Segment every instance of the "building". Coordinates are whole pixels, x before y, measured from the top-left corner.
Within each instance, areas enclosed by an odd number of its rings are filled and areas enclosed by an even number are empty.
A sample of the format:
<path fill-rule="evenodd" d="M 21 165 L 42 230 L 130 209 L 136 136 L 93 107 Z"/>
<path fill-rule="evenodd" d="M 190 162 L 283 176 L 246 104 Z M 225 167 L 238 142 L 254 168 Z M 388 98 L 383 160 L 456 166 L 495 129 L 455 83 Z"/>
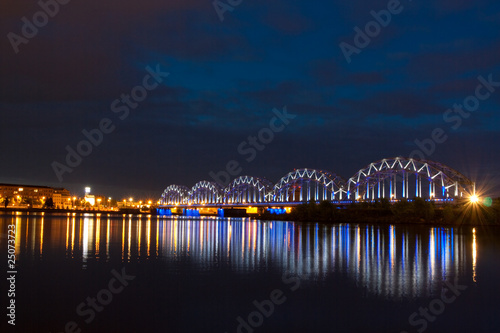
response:
<path fill-rule="evenodd" d="M 70 194 L 69 190 L 62 188 L 54 188 L 54 192 L 53 199 L 54 205 L 56 208 L 60 208 L 67 209 L 72 208 L 71 194 Z"/>
<path fill-rule="evenodd" d="M 60 208 L 71 207 L 71 199 L 70 192 L 63 188 L 54 188 L 46 186 L 11 184 L 0 184 L 0 201 L 4 201 L 7 197 L 9 200 L 9 206 L 28 205 L 34 205 L 32 206 L 42 205 L 49 198 L 53 198 L 54 206 Z"/>

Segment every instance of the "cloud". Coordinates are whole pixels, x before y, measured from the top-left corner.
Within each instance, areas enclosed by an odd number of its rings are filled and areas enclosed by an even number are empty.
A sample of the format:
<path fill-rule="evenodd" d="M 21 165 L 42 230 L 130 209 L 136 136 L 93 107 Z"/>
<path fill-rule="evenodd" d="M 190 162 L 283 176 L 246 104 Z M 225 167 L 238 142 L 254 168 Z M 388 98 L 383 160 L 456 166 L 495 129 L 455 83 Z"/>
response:
<path fill-rule="evenodd" d="M 420 95 L 404 91 L 396 91 L 381 92 L 359 100 L 342 99 L 342 104 L 347 108 L 355 110 L 361 114 L 366 115 L 370 114 L 385 115 L 397 115 L 406 118 L 416 118 L 427 115 L 443 114 L 444 110 L 443 107 L 439 105 L 434 101 L 424 94 Z"/>
<path fill-rule="evenodd" d="M 496 41 L 484 47 L 473 49 L 463 49 L 459 51 L 449 51 L 427 52 L 413 55 L 408 64 L 408 69 L 412 76 L 428 80 L 440 80 L 444 78 L 458 78 L 463 74 L 472 72 L 479 73 L 491 72 L 492 69 L 498 66 L 497 60 L 500 56 L 500 42 Z"/>
<path fill-rule="evenodd" d="M 477 76 L 491 73 L 499 80 L 500 43 L 497 35 L 499 24 L 495 17 L 500 5 L 493 1 L 443 1 L 432 3 L 412 2 L 348 65 L 337 44 L 341 41 L 353 41 L 355 26 L 362 26 L 373 19 L 369 11 L 387 8 L 387 1 L 375 0 L 339 3 L 324 1 L 314 5 L 298 0 L 259 3 L 245 0 L 221 23 L 210 1 L 188 0 L 135 2 L 122 0 L 70 2 L 15 55 L 5 35 L 11 31 L 20 32 L 22 16 L 30 17 L 39 8 L 36 2 L 6 0 L 0 4 L 1 59 L 0 64 L 1 154 L 3 161 L 2 174 L 13 179 L 32 179 L 36 184 L 56 180 L 49 163 L 65 158 L 65 145 L 75 145 L 81 138 L 81 130 L 95 127 L 103 116 L 118 119 L 110 110 L 111 102 L 142 82 L 146 66 L 159 64 L 171 74 L 125 121 L 117 121 L 117 128 L 66 181 L 77 189 L 85 182 L 101 183 L 119 193 L 130 188 L 161 189 L 171 183 L 191 184 L 208 176 L 208 171 L 222 169 L 227 161 L 239 157 L 235 147 L 243 140 L 268 124 L 273 108 L 286 107 L 299 117 L 267 147 L 254 163 L 245 165 L 243 172 L 276 180 L 291 169 L 303 166 L 331 169 L 347 178 L 367 163 L 385 157 L 408 153 L 414 149 L 414 140 L 425 136 L 437 126 L 445 126 L 441 115 L 455 101 L 460 102 L 475 89 Z M 449 131 L 450 139 L 436 151 L 436 158 L 454 166 L 464 153 L 491 157 L 488 166 L 500 162 L 489 147 L 497 136 L 499 93 L 495 93 L 457 132 Z M 460 153 L 464 139 L 471 143 L 466 152 Z"/>

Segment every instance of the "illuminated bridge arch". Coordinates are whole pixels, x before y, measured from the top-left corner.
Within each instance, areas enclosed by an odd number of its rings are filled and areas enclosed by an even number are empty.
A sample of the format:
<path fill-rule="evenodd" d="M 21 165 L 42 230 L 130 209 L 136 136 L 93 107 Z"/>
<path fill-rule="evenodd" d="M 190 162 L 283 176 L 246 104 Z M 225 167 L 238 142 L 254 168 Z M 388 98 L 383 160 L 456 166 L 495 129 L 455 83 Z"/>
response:
<path fill-rule="evenodd" d="M 214 204 L 221 203 L 222 199 L 223 189 L 217 183 L 209 181 L 204 180 L 197 183 L 192 187 L 189 193 L 189 203 L 196 204 Z"/>
<path fill-rule="evenodd" d="M 474 191 L 474 183 L 457 171 L 443 164 L 432 161 L 400 157 L 384 159 L 371 163 L 364 168 L 360 170 L 352 177 L 348 180 L 348 190 L 347 194 L 350 199 L 356 200 L 360 199 L 371 200 L 382 198 L 395 199 L 418 197 L 432 199 L 444 199 L 452 197 L 461 197 L 465 194 L 472 194 Z"/>
<path fill-rule="evenodd" d="M 268 202 L 269 197 L 272 195 L 273 185 L 270 181 L 261 178 L 248 176 L 241 176 L 233 180 L 226 188 L 225 187 L 223 202 L 232 204 L 237 203 L 257 203 Z"/>
<path fill-rule="evenodd" d="M 331 201 L 336 200 L 342 200 L 344 196 L 346 183 L 345 180 L 333 173 L 325 171 L 312 169 L 296 169 L 283 177 L 274 187 L 272 202 L 298 202 L 314 200 L 315 201 L 327 200 Z"/>
<path fill-rule="evenodd" d="M 178 185 L 169 185 L 164 191 L 160 199 L 161 204 L 173 205 L 180 204 L 187 204 L 189 199 L 189 190 L 186 186 Z"/>

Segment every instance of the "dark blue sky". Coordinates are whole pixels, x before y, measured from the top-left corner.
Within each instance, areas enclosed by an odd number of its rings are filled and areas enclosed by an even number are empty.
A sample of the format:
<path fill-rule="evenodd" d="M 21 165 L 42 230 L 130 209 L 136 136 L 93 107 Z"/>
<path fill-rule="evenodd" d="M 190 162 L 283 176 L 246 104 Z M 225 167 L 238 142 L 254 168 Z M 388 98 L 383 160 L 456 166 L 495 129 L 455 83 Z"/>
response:
<path fill-rule="evenodd" d="M 7 0 L 0 3 L 0 182 L 31 183 L 62 186 L 81 193 L 84 185 L 92 185 L 97 192 L 115 196 L 142 195 L 157 196 L 171 183 L 193 186 L 197 180 L 210 179 L 209 173 L 224 170 L 229 161 L 236 160 L 242 169 L 237 174 L 265 177 L 274 182 L 293 168 L 308 167 L 329 170 L 348 178 L 365 165 L 385 157 L 408 156 L 417 148 L 415 140 L 427 142 L 436 128 L 441 129 L 440 142 L 425 158 L 444 163 L 479 182 L 487 182 L 493 193 L 499 195 L 500 84 L 479 88 L 482 100 L 474 96 L 481 77 L 500 83 L 500 2 L 484 0 L 401 1 L 386 27 L 382 27 L 347 61 L 339 45 L 343 42 L 355 46 L 355 27 L 362 29 L 375 18 L 370 14 L 397 5 L 392 1 L 369 0 L 359 1 L 232 1 L 234 10 L 225 12 L 221 21 L 211 1 L 76 1 L 60 4 L 58 12 L 51 17 L 36 13 L 42 9 L 37 2 Z M 79 142 L 85 139 L 82 130 L 93 130 L 106 117 L 112 122 L 113 132 L 103 135 L 102 143 L 59 180 L 54 171 L 54 162 L 66 165 L 66 145 L 76 149 Z M 274 115 L 273 109 L 284 110 L 296 116 L 250 161 L 238 151 L 238 145 L 268 126 Z M 112 103 L 143 83 L 148 67 L 170 73 L 134 108 L 129 107 L 129 114 L 113 112 Z M 36 35 L 23 26 L 23 16 L 32 23 L 34 14 L 40 26 Z M 453 105 L 468 101 L 473 112 L 453 110 Z"/>

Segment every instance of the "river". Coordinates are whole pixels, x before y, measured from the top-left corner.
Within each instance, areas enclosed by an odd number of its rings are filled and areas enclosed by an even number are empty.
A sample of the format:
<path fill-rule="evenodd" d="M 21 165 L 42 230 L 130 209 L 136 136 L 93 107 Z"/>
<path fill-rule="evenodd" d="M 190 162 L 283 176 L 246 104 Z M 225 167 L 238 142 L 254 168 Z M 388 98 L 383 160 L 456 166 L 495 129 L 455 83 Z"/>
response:
<path fill-rule="evenodd" d="M 2 261 L 6 277 L 15 276 L 15 297 L 2 291 L 3 307 L 7 313 L 11 298 L 15 303 L 15 332 L 343 332 L 500 332 L 500 227 L 446 227 L 407 225 L 333 224 L 262 221 L 245 218 L 185 217 L 163 217 L 144 215 L 5 213 L 0 216 Z M 15 267 L 7 268 L 8 234 L 16 256 Z M 4 313 L 2 327 L 13 328 Z"/>

